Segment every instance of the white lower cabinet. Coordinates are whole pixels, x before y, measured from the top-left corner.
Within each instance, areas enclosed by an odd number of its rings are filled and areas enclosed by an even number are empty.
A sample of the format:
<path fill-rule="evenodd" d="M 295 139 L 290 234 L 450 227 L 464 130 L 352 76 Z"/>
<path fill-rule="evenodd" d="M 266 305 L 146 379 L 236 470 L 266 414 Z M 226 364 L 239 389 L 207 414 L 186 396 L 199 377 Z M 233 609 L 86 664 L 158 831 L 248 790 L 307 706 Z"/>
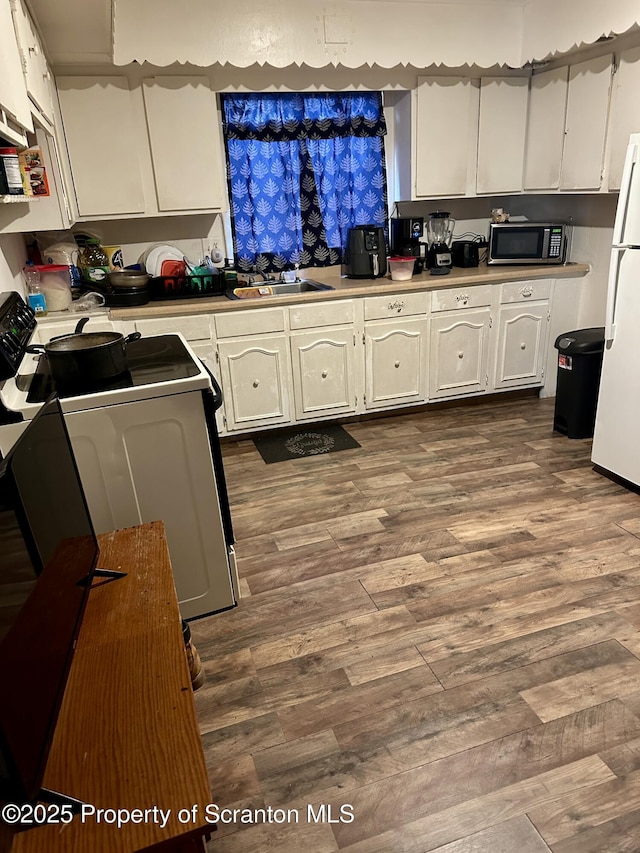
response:
<path fill-rule="evenodd" d="M 544 378 L 544 359 L 548 325 L 548 305 L 543 303 L 502 307 L 499 314 L 498 337 L 498 349 L 495 376 L 495 389 L 535 385 L 542 385 Z"/>
<path fill-rule="evenodd" d="M 500 289 L 500 305 L 497 327 L 494 390 L 543 385 L 551 312 L 552 280 L 518 282 L 502 285 Z"/>
<path fill-rule="evenodd" d="M 355 334 L 351 328 L 327 328 L 312 332 L 292 333 L 290 337 L 295 409 L 295 419 L 301 420 L 355 412 L 357 403 L 356 396 Z"/>
<path fill-rule="evenodd" d="M 429 399 L 436 399 L 482 393 L 486 391 L 488 386 L 488 362 L 491 321 L 491 312 L 489 308 L 453 312 L 432 318 L 430 322 L 429 391 Z"/>
<path fill-rule="evenodd" d="M 427 345 L 427 318 L 404 318 L 396 320 L 373 321 L 365 325 L 365 407 L 369 410 L 423 402 L 426 397 Z"/>
<path fill-rule="evenodd" d="M 538 279 L 496 284 L 469 285 L 348 300 L 310 302 L 295 306 L 226 311 L 208 315 L 136 321 L 135 327 L 146 334 L 161 334 L 173 329 L 182 332 L 222 385 L 224 404 L 218 423 L 220 433 L 235 434 L 291 424 L 391 409 L 428 402 L 544 385 L 549 343 L 553 279 Z"/>
<path fill-rule="evenodd" d="M 430 399 L 436 399 L 483 393 L 488 389 L 488 370 L 492 321 L 491 307 L 495 292 L 491 285 L 449 288 L 431 292 L 431 316 L 429 331 L 429 372 L 428 395 Z"/>
<path fill-rule="evenodd" d="M 426 398 L 427 352 L 427 315 L 429 303 L 429 293 L 423 292 L 365 298 L 364 303 L 365 388 L 365 408 L 369 410 L 382 409 L 423 402 Z"/>
<path fill-rule="evenodd" d="M 289 351 L 289 336 L 286 328 L 285 311 L 281 308 L 266 308 L 257 310 L 225 312 L 214 317 L 218 358 L 225 402 L 226 430 L 231 431 L 249 431 L 263 427 L 283 425 L 292 421 L 291 400 L 291 371 Z"/>
<path fill-rule="evenodd" d="M 253 336 L 244 340 L 224 340 L 217 342 L 225 401 L 226 424 L 228 431 L 249 430 L 265 426 L 286 424 L 291 421 L 289 356 L 287 335 L 283 334 L 267 336 Z"/>

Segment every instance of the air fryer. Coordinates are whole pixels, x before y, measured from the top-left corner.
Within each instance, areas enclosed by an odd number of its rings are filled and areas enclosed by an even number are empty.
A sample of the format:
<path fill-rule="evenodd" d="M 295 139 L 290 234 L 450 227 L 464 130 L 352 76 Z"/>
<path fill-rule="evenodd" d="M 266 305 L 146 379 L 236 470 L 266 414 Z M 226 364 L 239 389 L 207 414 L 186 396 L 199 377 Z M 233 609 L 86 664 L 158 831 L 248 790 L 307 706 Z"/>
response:
<path fill-rule="evenodd" d="M 348 231 L 343 271 L 346 276 L 352 278 L 377 278 L 386 275 L 387 268 L 385 234 L 382 228 L 372 225 L 365 225 L 352 228 Z"/>

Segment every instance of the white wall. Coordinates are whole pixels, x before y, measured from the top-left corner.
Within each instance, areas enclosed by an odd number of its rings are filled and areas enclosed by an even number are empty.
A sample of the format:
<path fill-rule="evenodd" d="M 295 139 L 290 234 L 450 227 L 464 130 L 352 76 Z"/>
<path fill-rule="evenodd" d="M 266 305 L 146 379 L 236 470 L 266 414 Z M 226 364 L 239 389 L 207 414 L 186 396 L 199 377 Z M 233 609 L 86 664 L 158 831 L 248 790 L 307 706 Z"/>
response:
<path fill-rule="evenodd" d="M 27 259 L 24 239 L 21 234 L 13 234 L 9 235 L 0 235 L 0 293 L 16 289 L 24 295 L 25 291 L 21 272 Z"/>
<path fill-rule="evenodd" d="M 168 243 L 175 246 L 182 251 L 190 262 L 196 263 L 209 253 L 215 245 L 227 256 L 221 218 L 218 214 L 182 216 L 123 220 L 108 220 L 92 222 L 78 223 L 72 228 L 74 232 L 90 233 L 100 238 L 103 245 L 118 245 L 122 247 L 125 266 L 135 264 L 144 250 L 153 243 Z"/>

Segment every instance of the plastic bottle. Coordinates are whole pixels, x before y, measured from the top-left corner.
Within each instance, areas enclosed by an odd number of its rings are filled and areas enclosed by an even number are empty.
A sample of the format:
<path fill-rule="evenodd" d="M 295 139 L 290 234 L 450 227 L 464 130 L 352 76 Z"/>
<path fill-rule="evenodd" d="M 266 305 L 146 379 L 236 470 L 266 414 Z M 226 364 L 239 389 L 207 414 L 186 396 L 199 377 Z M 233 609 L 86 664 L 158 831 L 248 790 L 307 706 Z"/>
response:
<path fill-rule="evenodd" d="M 95 283 L 105 282 L 107 274 L 110 270 L 109 261 L 107 256 L 100 244 L 99 240 L 91 238 L 87 240 L 86 244 L 79 257 L 78 264 L 81 270 L 82 277 L 86 282 Z"/>
<path fill-rule="evenodd" d="M 45 316 L 47 312 L 46 298 L 44 293 L 42 292 L 39 272 L 31 262 L 28 262 L 24 269 L 23 273 L 28 295 L 28 303 L 35 313 L 39 316 Z"/>

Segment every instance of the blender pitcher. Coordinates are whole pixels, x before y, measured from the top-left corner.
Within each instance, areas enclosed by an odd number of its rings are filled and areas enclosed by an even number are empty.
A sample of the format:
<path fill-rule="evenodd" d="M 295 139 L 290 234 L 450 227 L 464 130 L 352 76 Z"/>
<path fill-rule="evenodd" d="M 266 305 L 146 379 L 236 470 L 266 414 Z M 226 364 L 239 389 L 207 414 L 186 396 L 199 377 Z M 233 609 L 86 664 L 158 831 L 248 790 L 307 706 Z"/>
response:
<path fill-rule="evenodd" d="M 449 212 L 438 210 L 430 214 L 427 224 L 427 236 L 428 240 L 427 263 L 431 274 L 445 274 L 449 272 L 452 266 L 451 245 L 455 224 L 455 220 L 451 218 Z"/>

